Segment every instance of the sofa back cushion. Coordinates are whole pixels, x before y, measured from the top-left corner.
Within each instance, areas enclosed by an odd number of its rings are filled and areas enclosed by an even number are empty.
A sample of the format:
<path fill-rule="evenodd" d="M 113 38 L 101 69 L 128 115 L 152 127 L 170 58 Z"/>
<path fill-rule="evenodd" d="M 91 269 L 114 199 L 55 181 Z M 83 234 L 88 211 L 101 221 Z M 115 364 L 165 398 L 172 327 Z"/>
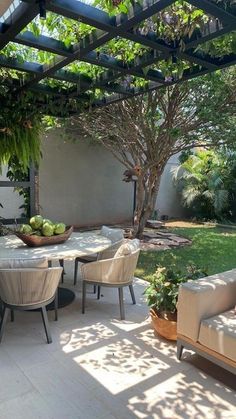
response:
<path fill-rule="evenodd" d="M 228 271 L 185 283 L 180 286 L 178 301 L 178 310 L 177 333 L 185 336 L 195 341 L 198 340 L 201 323 L 202 320 L 222 313 L 233 308 L 235 303 L 236 287 L 236 269 Z"/>

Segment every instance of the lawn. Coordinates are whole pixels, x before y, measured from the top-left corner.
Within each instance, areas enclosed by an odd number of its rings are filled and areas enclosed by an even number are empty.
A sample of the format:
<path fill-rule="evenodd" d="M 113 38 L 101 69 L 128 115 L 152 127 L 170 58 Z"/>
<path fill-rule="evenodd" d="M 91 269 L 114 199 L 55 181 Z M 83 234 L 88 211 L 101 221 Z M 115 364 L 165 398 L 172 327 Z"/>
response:
<path fill-rule="evenodd" d="M 206 269 L 208 274 L 212 274 L 222 272 L 236 267 L 236 229 L 225 229 L 213 226 L 197 225 L 189 224 L 189 227 L 181 227 L 169 228 L 167 230 L 188 238 L 192 240 L 192 245 L 174 249 L 161 251 L 145 251 L 141 252 L 137 269 L 135 274 L 139 277 L 149 281 L 155 270 L 157 265 L 160 265 L 168 267 L 175 267 L 182 270 L 191 263 L 193 263 L 199 267 Z"/>

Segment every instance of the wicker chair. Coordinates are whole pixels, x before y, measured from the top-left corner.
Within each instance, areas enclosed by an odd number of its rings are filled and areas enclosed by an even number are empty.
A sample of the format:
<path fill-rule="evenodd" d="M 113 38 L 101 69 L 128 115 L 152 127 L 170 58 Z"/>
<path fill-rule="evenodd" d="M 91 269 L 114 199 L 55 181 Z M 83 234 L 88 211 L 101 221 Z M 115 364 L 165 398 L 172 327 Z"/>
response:
<path fill-rule="evenodd" d="M 0 342 L 1 342 L 9 311 L 16 310 L 25 311 L 37 309 L 41 310 L 42 319 L 47 339 L 47 343 L 51 343 L 52 339 L 50 333 L 47 314 L 45 306 L 54 300 L 57 289 L 62 272 L 62 268 L 18 268 L 16 269 L 0 269 L 0 296 L 3 307 L 2 317 L 0 327 Z"/>
<path fill-rule="evenodd" d="M 99 234 L 111 240 L 112 243 L 110 247 L 96 254 L 95 254 L 81 258 L 79 258 L 79 257 L 75 259 L 74 280 L 74 284 L 75 286 L 77 282 L 78 268 L 78 263 L 88 263 L 93 262 L 99 260 L 108 259 L 113 257 L 118 249 L 124 241 L 123 230 L 119 229 L 110 228 L 103 225 Z"/>
<path fill-rule="evenodd" d="M 139 246 L 139 240 L 133 240 L 128 243 L 121 245 L 114 257 L 110 259 L 100 260 L 87 264 L 83 264 L 81 268 L 83 289 L 82 296 L 82 313 L 85 314 L 86 292 L 86 285 L 91 284 L 101 286 L 113 287 L 118 288 L 119 294 L 120 314 L 121 320 L 125 319 L 123 295 L 123 287 L 128 286 L 130 291 L 133 304 L 136 304 L 133 286 L 133 277 L 140 251 Z M 127 245 L 130 249 L 129 253 L 127 253 Z"/>

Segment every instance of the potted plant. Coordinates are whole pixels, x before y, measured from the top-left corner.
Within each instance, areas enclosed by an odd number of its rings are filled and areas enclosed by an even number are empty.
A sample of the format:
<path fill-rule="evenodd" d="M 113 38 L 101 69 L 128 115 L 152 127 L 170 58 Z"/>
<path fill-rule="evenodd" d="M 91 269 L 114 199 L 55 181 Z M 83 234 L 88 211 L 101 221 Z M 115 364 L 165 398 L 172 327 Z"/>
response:
<path fill-rule="evenodd" d="M 151 280 L 149 285 L 144 292 L 147 300 L 148 306 L 150 306 L 150 313 L 153 326 L 158 334 L 170 340 L 177 340 L 177 307 L 179 287 L 182 283 L 186 282 L 191 279 L 196 279 L 207 276 L 206 272 L 198 268 L 194 265 L 189 265 L 184 273 L 163 267 L 159 266 L 158 267 Z"/>

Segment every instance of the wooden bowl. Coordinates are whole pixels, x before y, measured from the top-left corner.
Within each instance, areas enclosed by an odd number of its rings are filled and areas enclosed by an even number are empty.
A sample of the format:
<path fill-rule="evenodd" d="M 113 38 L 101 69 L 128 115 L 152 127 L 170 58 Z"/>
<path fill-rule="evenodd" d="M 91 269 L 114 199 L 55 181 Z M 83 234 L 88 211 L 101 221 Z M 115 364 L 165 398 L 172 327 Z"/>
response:
<path fill-rule="evenodd" d="M 51 245 L 58 244 L 65 242 L 69 238 L 73 231 L 73 226 L 67 226 L 66 231 L 62 234 L 50 236 L 51 237 L 33 235 L 29 234 L 25 234 L 18 232 L 14 232 L 15 235 L 24 242 L 27 246 L 31 247 L 35 247 Z"/>

